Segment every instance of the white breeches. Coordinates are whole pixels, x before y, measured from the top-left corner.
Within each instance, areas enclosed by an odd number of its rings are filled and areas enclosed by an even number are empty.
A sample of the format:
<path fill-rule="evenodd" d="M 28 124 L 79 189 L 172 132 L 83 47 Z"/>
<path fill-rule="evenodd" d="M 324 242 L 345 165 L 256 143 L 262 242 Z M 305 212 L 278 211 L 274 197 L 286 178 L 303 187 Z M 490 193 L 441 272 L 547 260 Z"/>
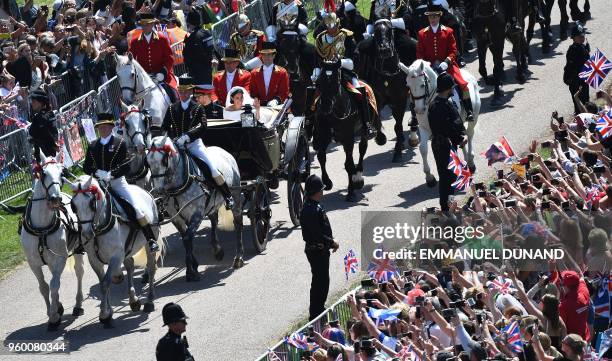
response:
<path fill-rule="evenodd" d="M 210 170 L 213 177 L 217 177 L 221 175 L 216 166 L 213 158 L 209 157 L 207 154 L 206 148 L 203 143 L 202 139 L 197 139 L 187 145 L 187 149 L 191 155 L 205 162 L 208 166 Z"/>
<path fill-rule="evenodd" d="M 146 216 L 145 211 L 146 207 L 148 207 L 151 205 L 146 204 L 146 199 L 142 199 L 140 196 L 139 187 L 128 184 L 124 176 L 110 180 L 110 186 L 113 191 L 123 198 L 127 200 L 133 207 L 135 211 L 136 216 L 139 220 Z"/>

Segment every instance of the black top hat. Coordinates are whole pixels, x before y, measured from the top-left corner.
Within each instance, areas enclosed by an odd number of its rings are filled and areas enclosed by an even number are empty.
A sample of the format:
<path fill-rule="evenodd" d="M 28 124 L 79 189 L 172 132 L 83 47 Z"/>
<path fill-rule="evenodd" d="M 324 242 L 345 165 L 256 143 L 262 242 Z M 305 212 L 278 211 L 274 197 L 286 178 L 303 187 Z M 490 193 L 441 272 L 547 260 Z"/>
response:
<path fill-rule="evenodd" d="M 260 53 L 275 53 L 276 51 L 276 47 L 274 42 L 265 41 L 262 45 L 262 50 L 261 48 Z"/>
<path fill-rule="evenodd" d="M 182 74 L 178 79 L 178 90 L 188 90 L 193 89 L 195 85 L 194 83 L 194 79 L 190 76 L 186 74 Z"/>
<path fill-rule="evenodd" d="M 576 22 L 572 28 L 571 32 L 571 36 L 572 38 L 576 36 L 583 35 L 586 33 L 586 29 L 580 22 Z"/>
<path fill-rule="evenodd" d="M 156 20 L 154 14 L 148 11 L 146 11 L 141 13 L 140 12 L 139 21 L 140 25 L 144 25 L 154 23 Z"/>
<path fill-rule="evenodd" d="M 239 52 L 237 49 L 227 48 L 224 51 L 224 56 L 221 60 L 225 62 L 226 61 L 240 61 Z"/>
<path fill-rule="evenodd" d="M 186 20 L 187 24 L 197 27 L 201 26 L 202 21 L 201 17 L 200 12 L 196 10 L 191 10 L 187 15 Z"/>
<path fill-rule="evenodd" d="M 95 126 L 96 127 L 100 126 L 101 125 L 115 125 L 115 120 L 113 115 L 109 113 L 98 113 L 97 116 L 97 120 Z"/>
<path fill-rule="evenodd" d="M 48 103 L 50 101 L 46 92 L 40 89 L 37 89 L 30 94 L 30 99 L 39 101 L 44 103 Z"/>
<path fill-rule="evenodd" d="M 306 179 L 305 184 L 305 195 L 307 196 L 311 196 L 321 191 L 326 187 L 320 177 L 315 174 L 312 174 Z"/>
<path fill-rule="evenodd" d="M 440 15 L 440 17 L 443 13 L 444 8 L 440 5 L 436 5 L 432 3 L 429 3 L 425 12 L 425 15 Z"/>
<path fill-rule="evenodd" d="M 441 73 L 437 79 L 437 92 L 441 92 L 446 90 L 451 89 L 455 86 L 455 83 L 452 77 L 452 76 L 447 73 Z"/>
<path fill-rule="evenodd" d="M 180 321 L 184 321 L 188 318 L 185 314 L 180 305 L 171 302 L 165 305 L 162 310 L 163 326 L 176 322 Z"/>

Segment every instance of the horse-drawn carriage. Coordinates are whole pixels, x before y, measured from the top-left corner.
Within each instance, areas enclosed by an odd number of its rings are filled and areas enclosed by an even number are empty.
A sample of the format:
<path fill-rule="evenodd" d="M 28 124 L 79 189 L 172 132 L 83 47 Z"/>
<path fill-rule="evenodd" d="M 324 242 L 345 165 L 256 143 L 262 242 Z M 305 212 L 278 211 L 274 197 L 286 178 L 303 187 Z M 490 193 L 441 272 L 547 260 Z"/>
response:
<path fill-rule="evenodd" d="M 303 203 L 303 183 L 310 172 L 310 160 L 308 142 L 304 128 L 304 117 L 294 116 L 288 112 L 292 100 L 288 98 L 272 122 L 263 124 L 255 120 L 255 114 L 247 110 L 240 116 L 241 120 L 208 120 L 208 127 L 205 142 L 206 146 L 219 146 L 234 156 L 240 170 L 241 184 L 241 199 L 243 214 L 249 217 L 252 227 L 253 242 L 258 252 L 263 251 L 267 245 L 271 214 L 271 201 L 270 188 L 277 189 L 280 179 L 287 180 L 287 194 L 290 217 L 294 225 L 299 225 L 299 213 Z"/>

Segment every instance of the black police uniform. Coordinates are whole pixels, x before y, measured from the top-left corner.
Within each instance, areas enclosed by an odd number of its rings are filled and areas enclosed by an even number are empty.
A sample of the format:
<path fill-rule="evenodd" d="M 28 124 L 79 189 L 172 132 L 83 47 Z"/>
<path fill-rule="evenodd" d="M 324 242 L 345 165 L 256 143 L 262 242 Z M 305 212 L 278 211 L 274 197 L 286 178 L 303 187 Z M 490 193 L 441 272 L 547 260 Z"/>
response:
<path fill-rule="evenodd" d="M 58 137 L 58 130 L 56 126 L 56 121 L 52 111 L 43 110 L 34 114 L 30 119 L 31 124 L 28 131 L 30 141 L 34 147 L 34 154 L 37 161 L 40 161 L 39 156 L 39 151 L 41 151 L 47 156 L 56 156 L 58 149 L 57 143 Z"/>
<path fill-rule="evenodd" d="M 170 331 L 159 340 L 156 349 L 156 361 L 193 361 L 194 359 L 188 349 L 189 346 L 187 342 L 186 338 L 181 338 L 181 336 Z"/>
<path fill-rule="evenodd" d="M 442 211 L 446 211 L 449 209 L 448 202 L 449 196 L 454 193 L 451 185 L 456 179 L 455 174 L 448 168 L 451 146 L 456 147 L 461 143 L 463 137 L 466 133 L 459 114 L 454 105 L 450 103 L 449 99 L 437 95 L 429 107 L 428 112 L 429 125 L 433 135 L 432 148 L 439 177 L 439 200 Z"/>
<path fill-rule="evenodd" d="M 184 43 L 183 55 L 188 74 L 194 79 L 194 83 L 199 85 L 204 84 L 212 84 L 212 70 L 211 65 L 214 53 L 212 33 L 200 26 L 201 22 L 199 11 L 193 11 L 188 14 L 187 21 L 197 29 L 186 36 Z"/>
<path fill-rule="evenodd" d="M 110 171 L 113 178 L 118 178 L 125 175 L 129 172 L 131 159 L 128 158 L 127 146 L 122 138 L 113 135 L 111 140 L 105 145 L 102 144 L 98 138 L 88 147 L 86 156 L 83 167 L 84 172 L 89 175 L 93 176 L 97 170 Z"/>
<path fill-rule="evenodd" d="M 333 238 L 331 226 L 325 211 L 319 203 L 311 199 L 306 199 L 300 215 L 300 220 L 302 231 L 302 235 L 305 242 L 305 252 L 311 267 L 312 277 L 310 295 L 309 319 L 312 320 L 325 310 L 324 305 L 328 295 L 330 278 L 329 275 L 329 268 L 330 248 L 332 248 Z"/>
<path fill-rule="evenodd" d="M 566 58 L 567 62 L 564 69 L 564 81 L 568 86 L 573 100 L 573 96 L 578 90 L 582 86 L 581 90 L 578 97 L 583 104 L 589 101 L 589 86 L 582 80 L 578 76 L 584 64 L 590 57 L 590 48 L 589 44 L 572 43 L 570 46 L 566 54 Z M 578 105 L 574 101 L 574 110 L 576 114 L 580 112 Z"/>

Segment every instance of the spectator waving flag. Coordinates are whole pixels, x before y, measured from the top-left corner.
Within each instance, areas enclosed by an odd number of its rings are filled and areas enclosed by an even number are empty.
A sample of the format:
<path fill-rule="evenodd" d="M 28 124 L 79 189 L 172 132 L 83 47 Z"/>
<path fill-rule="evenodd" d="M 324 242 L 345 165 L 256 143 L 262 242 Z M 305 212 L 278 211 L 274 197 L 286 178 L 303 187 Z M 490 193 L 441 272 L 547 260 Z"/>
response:
<path fill-rule="evenodd" d="M 471 172 L 467 166 L 462 169 L 455 182 L 450 185 L 454 187 L 454 188 L 458 190 L 463 191 L 467 190 L 472 183 L 473 178 Z"/>
<path fill-rule="evenodd" d="M 286 338 L 286 342 L 295 347 L 302 350 L 314 351 L 314 350 L 318 349 L 318 346 L 314 343 L 310 342 L 309 343 L 307 338 L 304 334 L 297 332 L 295 332 L 288 337 Z"/>
<path fill-rule="evenodd" d="M 520 334 L 520 330 L 518 321 L 513 321 L 508 325 L 501 330 L 507 334 L 506 343 L 513 352 L 517 354 L 523 352 L 523 345 Z"/>
<path fill-rule="evenodd" d="M 602 276 L 599 291 L 593 300 L 593 304 L 595 315 L 605 318 L 610 318 L 610 309 L 609 278 L 606 276 Z"/>
<path fill-rule="evenodd" d="M 404 345 L 400 351 L 398 352 L 396 357 L 401 361 L 419 361 L 421 360 L 418 355 L 414 350 L 412 344 L 408 345 L 408 346 Z"/>
<path fill-rule="evenodd" d="M 602 84 L 608 73 L 612 67 L 612 62 L 607 59 L 601 50 L 597 48 L 595 52 L 588 61 L 587 60 L 578 76 L 581 79 L 595 89 L 599 89 L 600 85 Z"/>
<path fill-rule="evenodd" d="M 514 159 L 515 155 L 514 151 L 505 137 L 506 136 L 502 136 L 499 141 L 492 144 L 488 150 L 484 154 L 488 161 L 489 166 L 497 162 L 510 162 Z"/>
<path fill-rule="evenodd" d="M 465 161 L 460 158 L 456 150 L 451 148 L 450 152 L 448 168 L 450 170 L 456 175 L 460 175 L 462 170 L 462 169 L 466 168 L 467 165 Z"/>
<path fill-rule="evenodd" d="M 487 287 L 490 289 L 496 289 L 502 294 L 507 294 L 516 291 L 511 280 L 503 277 L 499 276 L 495 279 L 487 282 Z"/>
<path fill-rule="evenodd" d="M 612 131 L 612 109 L 610 109 L 607 113 L 603 113 L 601 117 L 596 122 L 596 129 L 601 135 L 604 139 L 605 139 L 610 136 L 610 135 Z"/>
<path fill-rule="evenodd" d="M 353 273 L 353 274 L 357 272 L 358 264 L 358 260 L 355 253 L 353 249 L 350 249 L 346 256 L 345 254 L 344 261 L 344 267 L 346 279 L 347 281 L 349 273 Z"/>
<path fill-rule="evenodd" d="M 386 259 L 374 259 L 369 265 L 367 272 L 370 277 L 377 280 L 379 282 L 387 282 L 391 279 L 398 274 L 397 269 L 394 264 L 391 260 L 384 258 Z"/>

